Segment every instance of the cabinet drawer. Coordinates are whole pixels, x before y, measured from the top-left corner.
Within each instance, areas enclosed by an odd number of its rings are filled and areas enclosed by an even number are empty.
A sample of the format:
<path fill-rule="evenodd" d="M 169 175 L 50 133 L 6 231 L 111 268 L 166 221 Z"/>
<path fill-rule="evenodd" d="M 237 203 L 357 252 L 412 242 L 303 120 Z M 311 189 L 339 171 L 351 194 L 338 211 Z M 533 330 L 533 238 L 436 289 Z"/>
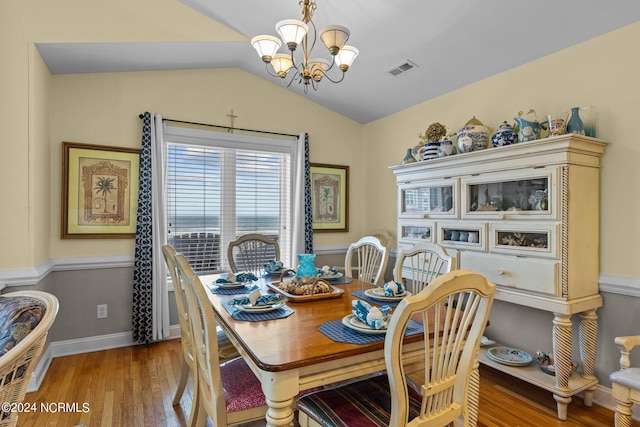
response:
<path fill-rule="evenodd" d="M 560 261 L 538 259 L 530 257 L 521 257 L 502 255 L 469 252 L 460 252 L 460 268 L 479 272 L 485 276 L 487 280 L 501 286 L 514 289 L 557 297 L 560 296 Z"/>
<path fill-rule="evenodd" d="M 516 221 L 502 221 L 491 223 L 489 227 L 490 233 L 490 243 L 489 252 L 502 253 L 519 256 L 532 256 L 559 259 L 558 247 L 559 225 L 551 223 L 527 223 Z"/>
<path fill-rule="evenodd" d="M 435 223 L 436 222 L 416 219 L 411 220 L 401 219 L 398 222 L 398 240 L 415 243 L 428 242 L 433 242 L 436 228 Z"/>
<path fill-rule="evenodd" d="M 440 221 L 438 224 L 437 243 L 448 248 L 452 247 L 459 249 L 473 250 L 486 252 L 487 246 L 487 240 L 486 235 L 487 225 L 483 222 L 461 221 Z"/>

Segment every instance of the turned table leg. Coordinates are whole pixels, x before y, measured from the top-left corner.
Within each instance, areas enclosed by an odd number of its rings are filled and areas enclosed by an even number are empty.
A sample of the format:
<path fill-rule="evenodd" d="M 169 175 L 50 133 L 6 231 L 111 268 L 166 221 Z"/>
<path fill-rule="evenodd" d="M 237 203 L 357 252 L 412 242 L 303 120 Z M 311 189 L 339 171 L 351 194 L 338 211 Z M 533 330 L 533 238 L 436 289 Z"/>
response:
<path fill-rule="evenodd" d="M 554 313 L 553 330 L 553 349 L 556 384 L 556 389 L 569 391 L 568 383 L 571 374 L 572 364 L 572 327 L 571 316 L 566 314 Z M 571 397 L 564 397 L 554 394 L 554 398 L 557 402 L 558 418 L 562 420 L 566 420 L 567 414 L 567 406 L 571 401 Z"/>
<path fill-rule="evenodd" d="M 597 346 L 597 339 L 598 327 L 596 309 L 591 309 L 580 314 L 580 327 L 579 332 L 582 369 L 582 377 L 589 379 L 596 379 L 595 374 L 595 362 Z M 592 399 L 596 386 L 584 391 L 584 400 L 585 406 L 592 407 Z"/>

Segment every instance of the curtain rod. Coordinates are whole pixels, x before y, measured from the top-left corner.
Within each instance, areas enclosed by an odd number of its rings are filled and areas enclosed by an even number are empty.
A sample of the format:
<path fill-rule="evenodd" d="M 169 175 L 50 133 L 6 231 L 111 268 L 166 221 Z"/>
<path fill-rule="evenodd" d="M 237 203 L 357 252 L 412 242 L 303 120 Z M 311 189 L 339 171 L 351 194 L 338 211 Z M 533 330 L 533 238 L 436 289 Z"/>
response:
<path fill-rule="evenodd" d="M 163 118 L 163 121 L 168 121 L 178 123 L 203 126 L 211 127 L 215 127 L 230 130 L 236 130 L 252 132 L 267 134 L 294 137 L 298 137 L 298 135 L 266 131 L 240 128 L 226 126 L 194 122 L 178 120 L 166 118 Z M 139 114 L 139 118 L 142 119 L 144 118 L 144 114 Z"/>

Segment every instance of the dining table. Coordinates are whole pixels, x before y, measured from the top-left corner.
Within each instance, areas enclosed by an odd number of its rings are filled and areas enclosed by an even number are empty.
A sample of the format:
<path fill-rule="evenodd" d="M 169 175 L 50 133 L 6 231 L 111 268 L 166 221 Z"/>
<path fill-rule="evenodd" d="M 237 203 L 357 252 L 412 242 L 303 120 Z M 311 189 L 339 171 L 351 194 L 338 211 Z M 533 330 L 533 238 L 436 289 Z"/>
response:
<path fill-rule="evenodd" d="M 265 418 L 268 426 L 292 426 L 293 422 L 296 395 L 302 391 L 351 380 L 385 370 L 384 347 L 384 334 L 360 334 L 341 324 L 344 318 L 352 313 L 352 299 L 369 299 L 362 293 L 374 288 L 373 284 L 354 279 L 347 279 L 332 285 L 337 292 L 341 290 L 340 297 L 297 301 L 289 299 L 286 306 L 292 312 L 285 317 L 271 320 L 250 321 L 232 316 L 231 302 L 235 298 L 246 296 L 247 289 L 240 289 L 241 295 L 232 292 L 217 293 L 216 275 L 200 276 L 201 281 L 207 292 L 220 326 L 254 373 L 260 380 L 268 408 Z M 425 346 L 422 323 L 418 323 L 420 328 L 412 334 L 406 333 L 403 343 L 405 374 L 424 369 Z M 252 283 L 250 289 L 259 288 L 262 294 L 275 293 L 268 283 L 279 282 L 279 277 L 260 277 L 258 281 Z M 362 342 L 344 342 L 339 339 L 341 334 L 352 336 L 362 335 Z M 326 333 L 331 330 L 338 334 L 337 339 Z M 384 301 L 376 304 L 384 305 Z"/>

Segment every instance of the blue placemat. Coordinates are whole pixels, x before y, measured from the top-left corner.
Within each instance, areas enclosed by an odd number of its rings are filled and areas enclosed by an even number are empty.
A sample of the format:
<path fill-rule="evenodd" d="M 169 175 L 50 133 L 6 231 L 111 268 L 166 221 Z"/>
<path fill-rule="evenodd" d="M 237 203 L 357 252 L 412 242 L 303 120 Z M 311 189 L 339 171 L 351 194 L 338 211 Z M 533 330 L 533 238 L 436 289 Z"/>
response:
<path fill-rule="evenodd" d="M 339 277 L 341 278 L 330 279 L 326 279 L 330 284 L 334 285 L 338 285 L 347 284 L 352 282 L 352 278 L 346 277 Z"/>
<path fill-rule="evenodd" d="M 239 310 L 234 307 L 232 303 L 233 299 L 223 303 L 223 306 L 235 320 L 249 321 L 253 322 L 258 321 L 272 320 L 285 318 L 294 313 L 294 310 L 285 305 L 279 309 L 267 312 L 257 313 L 250 313 Z"/>
<path fill-rule="evenodd" d="M 401 300 L 395 301 L 381 301 L 370 297 L 365 294 L 365 290 L 356 290 L 352 292 L 352 296 L 365 300 L 369 302 L 378 306 L 387 305 L 391 307 L 397 307 Z"/>
<path fill-rule="evenodd" d="M 260 288 L 256 285 L 246 285 L 242 287 L 228 288 L 220 287 L 213 285 L 215 284 L 210 284 L 209 287 L 210 291 L 214 294 L 225 295 L 233 295 L 250 293 L 252 291 Z"/>
<path fill-rule="evenodd" d="M 358 332 L 343 325 L 341 320 L 336 320 L 334 321 L 326 322 L 319 327 L 319 331 L 334 341 L 339 342 L 355 344 L 366 344 L 380 341 L 384 341 L 386 334 L 367 334 Z M 423 326 L 421 323 L 410 319 L 405 335 L 412 335 L 423 332 Z"/>

